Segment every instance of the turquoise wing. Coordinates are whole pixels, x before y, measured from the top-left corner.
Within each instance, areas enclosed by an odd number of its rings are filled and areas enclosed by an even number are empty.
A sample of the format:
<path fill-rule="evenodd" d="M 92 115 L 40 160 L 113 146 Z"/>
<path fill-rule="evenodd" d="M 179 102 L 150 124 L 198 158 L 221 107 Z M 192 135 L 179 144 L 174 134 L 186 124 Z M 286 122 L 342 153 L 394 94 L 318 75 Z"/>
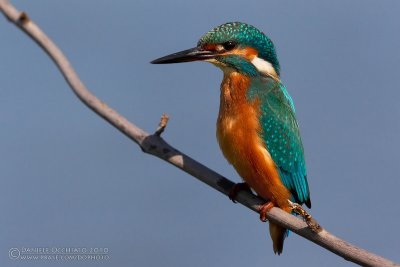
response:
<path fill-rule="evenodd" d="M 300 204 L 305 203 L 307 207 L 311 207 L 310 195 L 307 177 L 306 166 L 304 156 L 304 151 L 297 121 L 295 115 L 295 109 L 291 98 L 283 85 L 269 77 L 262 77 L 251 85 L 248 95 L 249 100 L 259 99 L 260 103 L 260 124 L 262 128 L 261 136 L 279 171 L 280 177 L 284 185 L 288 188 L 292 195 L 294 201 Z"/>

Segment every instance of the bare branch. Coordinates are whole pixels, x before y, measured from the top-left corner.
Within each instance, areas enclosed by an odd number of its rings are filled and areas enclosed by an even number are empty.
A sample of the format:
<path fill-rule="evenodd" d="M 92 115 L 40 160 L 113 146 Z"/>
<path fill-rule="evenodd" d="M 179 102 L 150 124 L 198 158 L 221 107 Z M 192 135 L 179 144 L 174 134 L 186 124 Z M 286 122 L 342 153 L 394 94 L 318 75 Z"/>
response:
<path fill-rule="evenodd" d="M 228 195 L 235 183 L 229 180 L 186 155 L 177 150 L 163 140 L 160 136 L 166 125 L 167 119 L 160 123 L 160 126 L 154 135 L 149 134 L 126 119 L 89 92 L 76 73 L 67 59 L 60 50 L 32 20 L 30 20 L 26 13 L 20 12 L 6 0 L 0 0 L 0 10 L 6 17 L 9 20 L 31 37 L 50 57 L 54 62 L 70 86 L 73 91 L 82 102 L 100 116 L 133 141 L 139 145 L 144 152 L 158 157 L 179 168 L 222 193 Z M 317 233 L 312 231 L 305 222 L 285 212 L 278 208 L 272 208 L 267 214 L 267 219 L 282 226 L 348 260 L 363 266 L 400 266 L 393 262 L 364 250 L 336 237 L 323 229 Z M 264 200 L 248 192 L 240 191 L 237 196 L 236 200 L 253 211 L 258 212 L 261 205 L 265 203 Z"/>

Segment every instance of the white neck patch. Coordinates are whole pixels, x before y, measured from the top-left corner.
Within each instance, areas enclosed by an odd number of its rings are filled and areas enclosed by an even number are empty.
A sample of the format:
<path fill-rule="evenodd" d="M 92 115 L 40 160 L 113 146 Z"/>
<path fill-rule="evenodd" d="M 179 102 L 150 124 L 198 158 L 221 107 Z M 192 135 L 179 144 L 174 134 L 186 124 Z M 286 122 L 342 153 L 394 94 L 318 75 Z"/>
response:
<path fill-rule="evenodd" d="M 251 62 L 257 69 L 260 72 L 264 74 L 269 75 L 276 77 L 278 76 L 272 64 L 269 62 L 263 59 L 256 56 Z"/>

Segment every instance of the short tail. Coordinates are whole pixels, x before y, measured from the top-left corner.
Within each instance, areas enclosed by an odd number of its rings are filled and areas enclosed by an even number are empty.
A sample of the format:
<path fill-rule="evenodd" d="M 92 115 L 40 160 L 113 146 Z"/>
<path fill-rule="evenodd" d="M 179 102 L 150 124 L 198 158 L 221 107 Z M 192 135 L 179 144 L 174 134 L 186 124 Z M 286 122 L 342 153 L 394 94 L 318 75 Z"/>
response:
<path fill-rule="evenodd" d="M 270 222 L 269 225 L 270 234 L 273 244 L 273 248 L 275 255 L 276 253 L 279 255 L 282 253 L 283 249 L 284 241 L 288 234 L 288 230 L 278 225 L 274 224 Z"/>

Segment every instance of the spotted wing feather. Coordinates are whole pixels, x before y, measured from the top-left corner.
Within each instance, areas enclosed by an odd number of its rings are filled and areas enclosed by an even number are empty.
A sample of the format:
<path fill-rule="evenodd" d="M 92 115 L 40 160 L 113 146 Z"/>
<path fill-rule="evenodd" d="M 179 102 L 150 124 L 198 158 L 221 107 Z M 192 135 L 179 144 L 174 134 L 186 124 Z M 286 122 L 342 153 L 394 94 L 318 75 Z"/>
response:
<path fill-rule="evenodd" d="M 262 130 L 260 134 L 279 171 L 281 181 L 291 193 L 294 201 L 301 204 L 305 203 L 307 207 L 311 207 L 310 195 L 304 156 L 304 151 L 298 125 L 295 115 L 295 109 L 291 98 L 283 85 L 272 78 L 266 77 L 253 84 L 249 92 L 248 97 L 253 100 L 258 99 L 260 102 L 260 118 L 259 120 Z"/>

